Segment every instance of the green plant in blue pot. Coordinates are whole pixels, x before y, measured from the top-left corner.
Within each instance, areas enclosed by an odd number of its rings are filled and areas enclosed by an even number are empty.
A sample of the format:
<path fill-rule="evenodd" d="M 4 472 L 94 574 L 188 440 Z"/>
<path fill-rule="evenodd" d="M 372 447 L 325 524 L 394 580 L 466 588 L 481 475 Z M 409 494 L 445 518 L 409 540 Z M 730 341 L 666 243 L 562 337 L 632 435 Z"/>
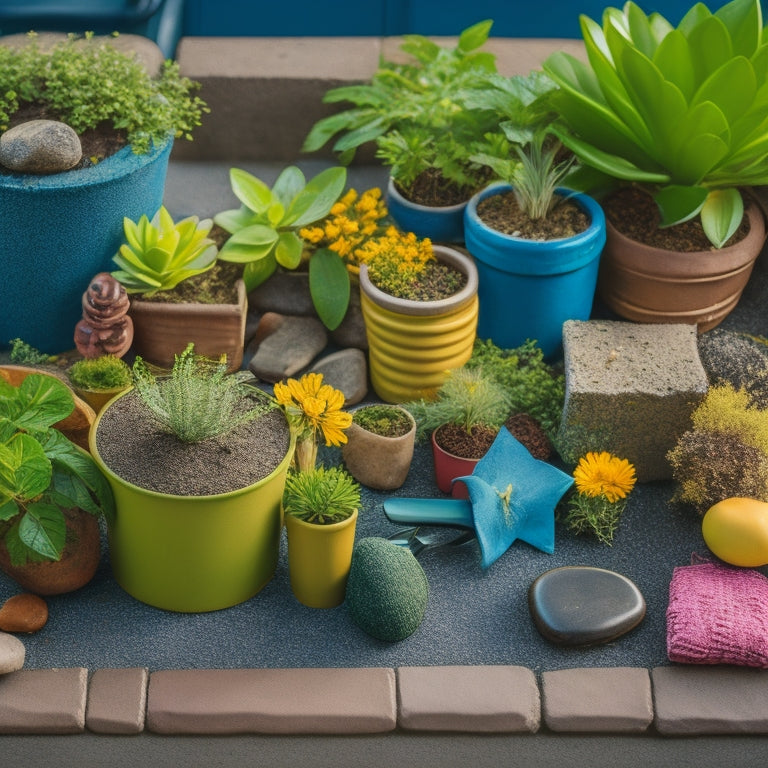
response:
<path fill-rule="evenodd" d="M 594 199 L 560 186 L 571 166 L 571 159 L 561 157 L 559 142 L 550 134 L 546 90 L 535 84 L 540 75 L 509 80 L 502 88 L 521 96 L 514 99 L 523 106 L 515 118 L 502 123 L 503 139 L 489 142 L 479 159 L 493 169 L 502 182 L 489 186 L 471 199 L 465 212 L 465 245 L 475 259 L 478 267 L 480 311 L 478 321 L 478 338 L 491 340 L 502 348 L 517 348 L 529 340 L 536 340 L 549 360 L 560 353 L 562 342 L 562 324 L 569 319 L 588 319 L 591 313 L 597 280 L 600 255 L 605 242 L 605 219 L 602 209 Z"/>
<path fill-rule="evenodd" d="M 601 25 L 582 15 L 581 24 L 588 60 L 587 64 L 559 51 L 548 58 L 543 69 L 560 86 L 552 101 L 561 118 L 553 130 L 583 165 L 580 188 L 620 188 L 617 194 L 605 196 L 605 208 L 618 234 L 610 234 L 600 292 L 616 312 L 635 320 L 698 322 L 700 331 L 716 325 L 736 304 L 764 238 L 765 227 L 756 205 L 745 205 L 744 188 L 768 183 L 768 101 L 765 84 L 768 73 L 768 52 L 759 0 L 733 0 L 713 13 L 700 2 L 690 8 L 676 28 L 657 12 L 647 15 L 631 1 L 621 9 L 606 8 Z M 628 217 L 619 215 L 618 201 L 636 197 L 639 189 L 656 201 L 649 211 L 653 218 L 642 233 L 637 223 L 643 209 L 639 203 Z M 631 249 L 626 239 L 660 249 L 665 242 L 663 257 Z M 686 295 L 694 282 L 696 292 L 713 285 L 722 286 L 719 291 L 701 295 L 700 304 Z M 657 260 L 662 271 L 655 283 L 652 268 Z M 734 255 L 733 249 L 742 243 L 745 248 Z M 679 245 L 677 235 L 688 235 Z M 645 295 L 630 290 L 643 287 Z M 696 228 L 703 234 L 694 241 Z"/>

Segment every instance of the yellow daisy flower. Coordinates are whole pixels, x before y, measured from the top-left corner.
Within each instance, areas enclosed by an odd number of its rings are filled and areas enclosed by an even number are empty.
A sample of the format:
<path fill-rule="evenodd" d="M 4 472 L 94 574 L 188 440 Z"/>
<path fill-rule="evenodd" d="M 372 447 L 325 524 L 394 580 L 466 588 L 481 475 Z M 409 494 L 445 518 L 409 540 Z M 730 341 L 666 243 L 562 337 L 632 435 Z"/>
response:
<path fill-rule="evenodd" d="M 591 497 L 603 496 L 612 503 L 625 498 L 630 493 L 636 482 L 635 468 L 628 460 L 619 458 L 604 451 L 600 453 L 590 452 L 581 458 L 573 474 L 577 490 L 580 494 Z"/>

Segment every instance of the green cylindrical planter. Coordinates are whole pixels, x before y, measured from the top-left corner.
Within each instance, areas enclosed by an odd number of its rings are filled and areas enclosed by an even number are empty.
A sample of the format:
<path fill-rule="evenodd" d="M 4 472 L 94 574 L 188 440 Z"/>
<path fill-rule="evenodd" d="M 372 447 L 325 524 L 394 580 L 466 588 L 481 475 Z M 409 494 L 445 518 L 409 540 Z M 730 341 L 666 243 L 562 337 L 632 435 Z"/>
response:
<path fill-rule="evenodd" d="M 386 402 L 397 403 L 432 397 L 445 380 L 449 370 L 461 367 L 470 358 L 474 343 L 478 316 L 477 271 L 472 258 L 450 247 L 433 246 L 437 258 L 462 270 L 468 277 L 465 287 L 449 298 L 435 301 L 419 301 L 396 298 L 380 290 L 370 282 L 364 263 L 360 270 L 361 303 L 369 347 L 369 367 L 371 382 L 377 395 Z"/>
<path fill-rule="evenodd" d="M 310 523 L 289 514 L 284 515 L 287 534 L 289 574 L 293 593 L 302 604 L 314 608 L 332 608 L 342 603 L 345 596 L 347 579 L 350 571 L 358 513 L 356 509 L 350 517 L 340 522 L 326 525 Z"/>
<path fill-rule="evenodd" d="M 257 594 L 274 574 L 278 561 L 281 524 L 281 503 L 286 475 L 293 454 L 293 443 L 279 466 L 267 477 L 238 491 L 210 496 L 179 496 L 148 491 L 124 480 L 107 467 L 96 449 L 96 434 L 103 410 L 92 426 L 89 443 L 92 455 L 110 483 L 116 501 L 116 514 L 108 532 L 111 565 L 116 581 L 132 596 L 152 606 L 178 612 L 202 612 L 222 609 L 241 603 Z"/>

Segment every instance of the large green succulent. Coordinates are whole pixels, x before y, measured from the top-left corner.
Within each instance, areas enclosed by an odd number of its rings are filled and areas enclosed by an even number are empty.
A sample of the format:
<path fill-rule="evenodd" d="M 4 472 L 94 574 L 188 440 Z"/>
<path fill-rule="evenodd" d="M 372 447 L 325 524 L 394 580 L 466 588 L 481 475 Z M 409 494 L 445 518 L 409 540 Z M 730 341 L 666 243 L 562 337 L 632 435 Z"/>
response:
<path fill-rule="evenodd" d="M 581 24 L 589 65 L 559 51 L 545 60 L 544 71 L 561 87 L 553 101 L 564 122 L 555 132 L 585 165 L 615 179 L 651 186 L 665 227 L 700 215 L 705 234 L 716 247 L 721 247 L 737 229 L 743 215 L 743 201 L 737 187 L 768 184 L 768 44 L 764 33 L 760 0 L 734 0 L 713 13 L 700 3 L 693 6 L 675 28 L 657 12 L 647 16 L 631 1 L 623 9 L 609 8 L 604 11 L 602 26 L 582 15 Z"/>

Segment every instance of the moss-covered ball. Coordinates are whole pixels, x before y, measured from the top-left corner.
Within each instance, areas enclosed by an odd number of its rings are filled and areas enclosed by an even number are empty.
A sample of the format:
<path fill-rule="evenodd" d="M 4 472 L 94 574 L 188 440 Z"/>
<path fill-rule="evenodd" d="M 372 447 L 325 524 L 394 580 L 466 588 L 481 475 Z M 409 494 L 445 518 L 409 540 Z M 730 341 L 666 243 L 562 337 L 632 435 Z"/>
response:
<path fill-rule="evenodd" d="M 377 639 L 390 642 L 402 640 L 412 634 L 419 626 L 425 613 L 428 597 L 428 582 L 423 569 L 411 552 L 383 538 L 372 537 L 359 540 L 354 548 L 351 569 L 346 588 L 346 603 L 353 621 L 363 630 Z"/>

